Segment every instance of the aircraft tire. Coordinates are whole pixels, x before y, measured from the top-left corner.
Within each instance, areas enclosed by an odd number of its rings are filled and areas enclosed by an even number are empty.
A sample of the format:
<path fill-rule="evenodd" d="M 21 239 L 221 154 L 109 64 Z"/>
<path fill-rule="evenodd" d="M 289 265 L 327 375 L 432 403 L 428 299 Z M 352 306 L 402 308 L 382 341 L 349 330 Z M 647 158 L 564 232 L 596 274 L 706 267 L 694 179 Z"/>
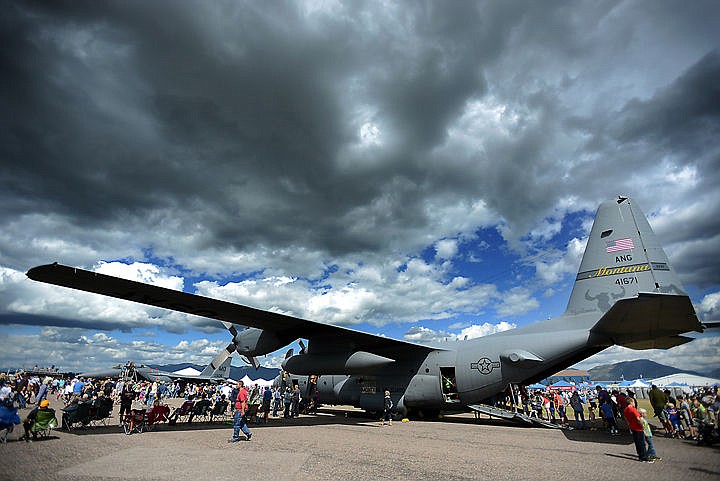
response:
<path fill-rule="evenodd" d="M 438 418 L 440 414 L 440 409 L 432 409 L 426 408 L 424 409 L 419 409 L 417 412 L 417 417 L 420 419 L 429 420 L 433 420 Z"/>

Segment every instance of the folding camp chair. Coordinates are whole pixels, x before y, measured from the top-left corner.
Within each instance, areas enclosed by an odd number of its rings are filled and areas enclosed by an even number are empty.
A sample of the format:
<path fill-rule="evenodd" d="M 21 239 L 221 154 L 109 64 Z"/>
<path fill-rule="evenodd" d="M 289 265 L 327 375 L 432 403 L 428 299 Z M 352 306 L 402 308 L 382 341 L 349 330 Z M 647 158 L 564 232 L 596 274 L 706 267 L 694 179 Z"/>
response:
<path fill-rule="evenodd" d="M 107 426 L 107 421 L 110 419 L 114 404 L 112 399 L 108 397 L 102 397 L 98 405 L 91 407 L 89 415 L 91 425 L 97 425 L 102 424 L 103 426 Z"/>
<path fill-rule="evenodd" d="M 167 422 L 170 411 L 169 406 L 158 404 L 160 405 L 155 405 L 147 412 L 147 416 L 146 431 L 152 431 L 160 423 Z"/>
<path fill-rule="evenodd" d="M 227 412 L 228 401 L 224 400 L 221 400 L 216 402 L 209 414 L 209 422 L 213 423 L 217 417 L 219 421 L 224 421 L 229 419 Z"/>
<path fill-rule="evenodd" d="M 194 402 L 191 400 L 186 400 L 180 407 L 175 409 L 169 418 L 169 424 L 174 424 L 177 422 L 181 422 L 189 417 L 189 415 L 194 407 Z"/>
<path fill-rule="evenodd" d="M 71 431 L 79 425 L 84 428 L 90 423 L 90 403 L 80 402 L 75 410 L 66 413 L 63 417 L 63 427 Z"/>
<path fill-rule="evenodd" d="M 33 438 L 41 437 L 42 438 L 46 438 L 50 436 L 52 429 L 56 429 L 58 426 L 58 421 L 55 415 L 54 411 L 48 411 L 38 410 L 34 423 L 30 426 L 29 432 Z"/>
<path fill-rule="evenodd" d="M 205 421 L 205 422 L 209 421 L 209 416 L 212 406 L 209 400 L 204 400 L 202 401 L 198 401 L 194 406 L 188 418 L 188 422 L 193 422 L 193 420 L 200 421 L 200 422 Z"/>
<path fill-rule="evenodd" d="M 133 433 L 142 433 L 146 426 L 147 422 L 147 414 L 145 409 L 132 409 L 130 413 L 124 415 L 122 427 L 125 434 L 129 435 Z"/>

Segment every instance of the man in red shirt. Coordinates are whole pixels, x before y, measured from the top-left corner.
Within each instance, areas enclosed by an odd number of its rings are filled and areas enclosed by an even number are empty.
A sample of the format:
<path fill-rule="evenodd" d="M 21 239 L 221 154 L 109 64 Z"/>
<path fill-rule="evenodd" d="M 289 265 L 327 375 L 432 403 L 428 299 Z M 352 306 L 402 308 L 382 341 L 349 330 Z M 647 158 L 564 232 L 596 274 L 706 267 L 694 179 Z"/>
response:
<path fill-rule="evenodd" d="M 239 442 L 239 435 L 240 429 L 246 435 L 246 439 L 250 442 L 252 435 L 247 426 L 247 422 L 245 416 L 248 409 L 248 391 L 244 386 L 243 381 L 238 381 L 237 387 L 238 393 L 235 403 L 235 410 L 233 420 L 233 437 L 228 440 L 229 443 Z"/>
<path fill-rule="evenodd" d="M 653 463 L 653 460 L 648 459 L 646 452 L 646 445 L 643 425 L 640 414 L 637 410 L 635 404 L 635 399 L 627 397 L 627 405 L 623 412 L 625 418 L 631 431 L 636 450 L 638 457 L 641 462 Z"/>

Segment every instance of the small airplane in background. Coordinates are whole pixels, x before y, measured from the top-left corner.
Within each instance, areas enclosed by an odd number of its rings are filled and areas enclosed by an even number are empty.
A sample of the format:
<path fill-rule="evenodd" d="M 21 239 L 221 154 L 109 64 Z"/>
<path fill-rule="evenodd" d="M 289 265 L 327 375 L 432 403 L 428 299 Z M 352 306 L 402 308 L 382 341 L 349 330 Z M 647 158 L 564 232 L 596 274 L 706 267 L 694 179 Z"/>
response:
<path fill-rule="evenodd" d="M 257 365 L 256 356 L 272 353 L 298 339 L 308 339 L 308 346 L 295 355 L 290 350 L 282 368 L 304 385 L 315 384 L 322 404 L 349 404 L 371 411 L 382 411 L 384 390 L 388 391 L 401 414 L 433 415 L 440 412 L 465 410 L 504 391 L 511 384 L 525 385 L 533 383 L 585 359 L 613 345 L 619 345 L 634 349 L 668 348 L 692 341 L 682 334 L 718 326 L 719 322 L 700 324 L 690 300 L 644 215 L 632 199 L 621 197 L 600 204 L 566 310 L 560 317 L 475 339 L 430 346 L 398 340 L 110 276 L 57 264 L 44 265 L 30 269 L 27 274 L 30 279 L 220 320 L 249 328 L 234 333 L 226 352 L 236 351 Z"/>
<path fill-rule="evenodd" d="M 228 356 L 221 362 L 217 368 L 213 367 L 213 363 L 211 363 L 199 374 L 195 376 L 191 375 L 185 375 L 164 371 L 140 364 L 136 365 L 130 362 L 124 365 L 119 364 L 109 369 L 94 371 L 90 371 L 79 374 L 79 376 L 87 378 L 130 378 L 138 380 L 157 381 L 170 382 L 175 380 L 194 381 L 192 382 L 202 381 L 216 384 L 227 381 L 229 377 L 231 358 Z"/>

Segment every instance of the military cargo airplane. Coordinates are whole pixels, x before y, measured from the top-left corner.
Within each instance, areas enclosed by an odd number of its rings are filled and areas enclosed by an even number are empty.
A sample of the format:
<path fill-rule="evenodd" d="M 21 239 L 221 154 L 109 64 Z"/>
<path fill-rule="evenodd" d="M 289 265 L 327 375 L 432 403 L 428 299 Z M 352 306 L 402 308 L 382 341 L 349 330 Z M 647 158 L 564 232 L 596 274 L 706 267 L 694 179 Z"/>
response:
<path fill-rule="evenodd" d="M 641 210 L 630 198 L 621 197 L 600 204 L 566 310 L 561 316 L 481 338 L 430 346 L 394 339 L 114 277 L 57 264 L 39 266 L 29 270 L 28 277 L 35 280 L 220 320 L 249 328 L 234 333 L 234 350 L 250 359 L 273 352 L 298 339 L 308 339 L 308 346 L 293 356 L 291 351 L 282 366 L 289 374 L 312 377 L 320 393 L 320 402 L 327 404 L 349 404 L 371 411 L 382 410 L 384 390 L 389 390 L 395 404 L 401 412 L 435 413 L 445 409 L 454 411 L 483 401 L 505 390 L 508 385 L 533 383 L 616 344 L 634 349 L 668 348 L 692 341 L 682 334 L 715 326 L 700 324 L 690 300 Z"/>
<path fill-rule="evenodd" d="M 213 362 L 207 365 L 201 373 L 196 376 L 175 373 L 164 371 L 140 364 L 129 363 L 125 365 L 117 365 L 105 370 L 91 371 L 81 373 L 80 376 L 87 378 L 112 378 L 129 377 L 137 380 L 158 381 L 169 382 L 175 380 L 193 381 L 194 382 L 201 381 L 213 383 L 224 382 L 228 380 L 229 376 L 229 369 L 232 359 L 228 356 L 224 356 L 225 350 L 223 350 L 220 355 L 223 359 L 218 365 Z"/>

